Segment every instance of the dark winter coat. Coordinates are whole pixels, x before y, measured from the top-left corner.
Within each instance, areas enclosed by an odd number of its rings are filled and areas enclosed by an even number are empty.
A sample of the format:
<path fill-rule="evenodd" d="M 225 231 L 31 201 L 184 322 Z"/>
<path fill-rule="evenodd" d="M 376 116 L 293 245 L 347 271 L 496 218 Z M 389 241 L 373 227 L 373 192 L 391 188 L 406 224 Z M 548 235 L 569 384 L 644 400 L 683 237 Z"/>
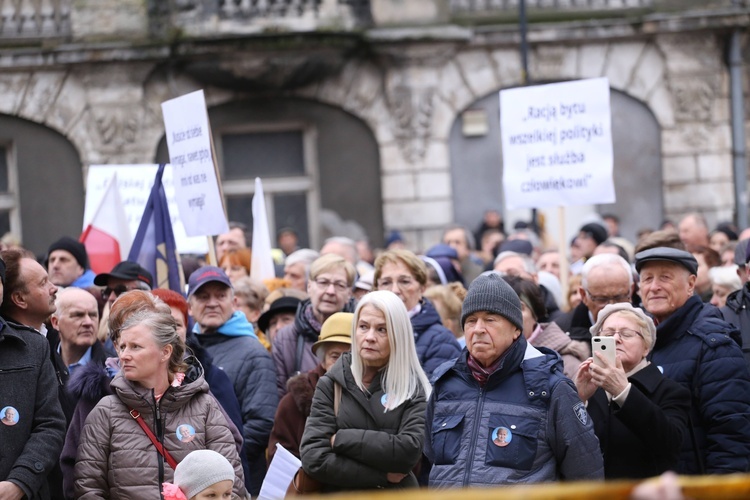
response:
<path fill-rule="evenodd" d="M 381 384 L 381 376 L 376 376 L 365 393 L 356 385 L 351 370 L 351 353 L 344 353 L 327 374 L 319 379 L 313 401 L 311 412 L 302 438 L 301 449 L 302 466 L 307 473 L 324 484 L 324 491 L 358 490 L 380 488 L 396 488 L 417 487 L 417 482 L 412 470 L 420 459 L 424 436 L 425 411 L 426 399 L 422 393 L 392 410 L 385 411 L 383 404 L 385 394 Z M 334 415 L 334 383 L 341 385 L 341 397 L 338 415 Z M 386 478 L 388 472 L 408 474 L 400 483 L 389 483 Z M 336 438 L 332 447 L 329 439 L 335 434 Z"/>
<path fill-rule="evenodd" d="M 741 347 L 746 361 L 750 367 L 750 283 L 746 283 L 742 288 L 728 295 L 726 305 L 720 309 L 725 320 L 733 325 L 740 331 L 742 342 Z"/>
<path fill-rule="evenodd" d="M 663 376 L 654 364 L 650 364 L 628 378 L 631 388 L 622 407 L 608 401 L 605 391 L 600 388 L 588 402 L 587 410 L 594 423 L 594 427 L 603 454 L 606 479 L 653 477 L 676 468 L 683 441 L 688 432 L 688 422 L 690 407 L 690 396 L 688 391 L 679 384 Z"/>
<path fill-rule="evenodd" d="M 273 420 L 278 403 L 278 394 L 275 387 L 276 376 L 272 358 L 268 352 L 256 338 L 246 336 L 232 337 L 220 333 L 208 334 L 204 333 L 197 336 L 200 343 L 212 357 L 214 366 L 222 370 L 230 379 L 242 411 L 242 433 L 245 440 L 245 450 L 251 475 L 248 479 L 251 494 L 255 495 L 259 492 L 265 473 L 265 451 L 273 424 Z"/>
<path fill-rule="evenodd" d="M 316 368 L 308 372 L 293 377 L 287 382 L 288 392 L 281 400 L 275 416 L 274 424 L 269 441 L 268 450 L 268 460 L 269 464 L 274 457 L 277 442 L 299 459 L 300 453 L 299 448 L 307 419 L 310 414 L 313 398 L 318 381 L 326 372 L 320 363 Z"/>
<path fill-rule="evenodd" d="M 37 332 L 19 332 L 0 319 L 0 400 L 2 408 L 11 407 L 17 410 L 18 419 L 15 425 L 0 425 L 0 481 L 11 481 L 23 490 L 27 499 L 50 499 L 47 481 L 47 476 L 55 465 L 61 450 L 65 433 L 65 419 L 58 397 L 58 384 L 53 366 L 50 361 L 50 350 L 48 341 Z"/>
<path fill-rule="evenodd" d="M 103 398 L 89 415 L 82 431 L 75 469 L 75 498 L 88 499 L 111 499 L 158 498 L 163 482 L 172 482 L 174 472 L 130 413 L 131 408 L 139 412 L 147 426 L 178 463 L 193 450 L 210 449 L 224 455 L 234 468 L 235 476 L 233 492 L 236 497 L 243 498 L 246 492 L 242 467 L 233 437 L 217 401 L 209 393 L 208 384 L 203 377 L 202 367 L 196 361 L 187 373 L 182 384 L 177 387 L 170 386 L 158 402 L 154 399 L 154 392 L 124 378 L 121 372 L 110 383 L 114 394 Z M 194 428 L 192 440 L 185 442 L 178 437 L 178 429 L 185 424 Z"/>
<path fill-rule="evenodd" d="M 677 472 L 685 474 L 700 474 L 700 459 L 707 474 L 747 472 L 750 465 L 750 375 L 741 349 L 732 337 L 740 334 L 733 326 L 723 320 L 720 311 L 712 305 L 703 303 L 699 297 L 694 295 L 688 299 L 686 303 L 658 325 L 655 347 L 650 355 L 650 361 L 662 368 L 665 376 L 679 383 L 690 391 L 692 399 L 691 417 L 693 434 L 699 452 L 694 451 L 690 434 L 685 438 Z"/>
<path fill-rule="evenodd" d="M 318 365 L 319 361 L 312 351 L 312 346 L 318 339 L 321 327 L 312 325 L 305 314 L 313 306 L 308 298 L 298 306 L 293 323 L 282 328 L 278 331 L 273 341 L 272 353 L 276 371 L 276 382 L 279 398 L 283 397 L 287 391 L 286 383 L 292 376 L 310 371 Z M 355 308 L 354 300 L 350 300 L 341 312 L 353 312 Z M 302 343 L 301 356 L 298 356 L 299 346 L 298 342 L 301 337 Z"/>
<path fill-rule="evenodd" d="M 602 458 L 592 424 L 572 382 L 563 375 L 562 361 L 557 353 L 545 348 L 533 348 L 521 335 L 509 348 L 497 370 L 491 374 L 485 386 L 481 387 L 473 376 L 467 363 L 468 351 L 464 350 L 459 358 L 440 367 L 433 376 L 434 389 L 427 408 L 425 455 L 434 464 L 429 476 L 429 486 L 439 488 L 495 485 L 566 480 L 589 480 L 603 478 Z M 494 444 L 495 432 L 501 427 L 508 429 L 511 438 L 506 447 Z"/>
<path fill-rule="evenodd" d="M 420 302 L 421 306 L 420 312 L 410 319 L 413 328 L 417 354 L 423 369 L 429 378 L 436 368 L 447 361 L 457 358 L 461 352 L 461 348 L 452 332 L 443 326 L 437 311 L 428 299 L 422 298 Z"/>

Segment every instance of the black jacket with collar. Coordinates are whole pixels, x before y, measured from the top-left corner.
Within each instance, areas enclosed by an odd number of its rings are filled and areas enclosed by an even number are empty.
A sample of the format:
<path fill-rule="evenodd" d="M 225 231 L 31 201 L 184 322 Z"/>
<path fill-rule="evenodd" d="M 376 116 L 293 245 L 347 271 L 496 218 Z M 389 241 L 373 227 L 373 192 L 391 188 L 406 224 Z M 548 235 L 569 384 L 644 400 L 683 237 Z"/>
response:
<path fill-rule="evenodd" d="M 679 384 L 663 376 L 656 365 L 652 363 L 627 378 L 632 385 L 627 398 L 622 407 L 608 401 L 605 391 L 600 388 L 588 402 L 587 410 L 594 424 L 594 429 L 599 441 L 604 459 L 605 479 L 628 478 L 645 478 L 659 475 L 668 470 L 674 470 L 677 465 L 683 440 L 688 434 L 688 419 L 690 408 L 690 392 Z"/>

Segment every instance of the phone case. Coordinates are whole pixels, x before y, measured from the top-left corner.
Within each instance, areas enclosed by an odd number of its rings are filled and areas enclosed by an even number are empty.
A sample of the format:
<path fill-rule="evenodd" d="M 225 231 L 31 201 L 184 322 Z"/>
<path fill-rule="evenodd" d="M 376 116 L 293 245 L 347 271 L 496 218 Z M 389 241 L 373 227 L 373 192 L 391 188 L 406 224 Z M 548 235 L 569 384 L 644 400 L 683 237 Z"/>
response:
<path fill-rule="evenodd" d="M 595 364 L 602 366 L 602 363 L 594 353 L 598 352 L 605 356 L 613 366 L 616 362 L 616 349 L 614 337 L 593 336 L 592 339 L 592 351 L 594 354 L 593 359 Z"/>

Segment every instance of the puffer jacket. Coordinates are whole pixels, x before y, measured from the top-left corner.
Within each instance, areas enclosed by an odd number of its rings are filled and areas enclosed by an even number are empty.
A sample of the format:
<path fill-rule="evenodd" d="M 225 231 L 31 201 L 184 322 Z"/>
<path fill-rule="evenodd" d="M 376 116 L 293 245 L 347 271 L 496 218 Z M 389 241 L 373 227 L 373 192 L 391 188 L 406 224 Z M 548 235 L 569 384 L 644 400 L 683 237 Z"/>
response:
<path fill-rule="evenodd" d="M 152 391 L 126 379 L 119 372 L 110 384 L 114 394 L 103 398 L 90 414 L 82 431 L 75 471 L 75 492 L 78 499 L 110 499 L 159 498 L 163 481 L 172 482 L 174 472 L 129 412 L 130 407 L 139 412 L 148 426 L 178 463 L 192 450 L 211 449 L 225 456 L 233 466 L 236 473 L 233 492 L 235 498 L 245 498 L 246 493 L 242 468 L 233 437 L 216 400 L 209 393 L 200 365 L 196 361 L 179 387 L 169 387 L 157 404 Z M 178 436 L 178 428 L 183 425 L 193 426 L 194 432 L 192 441 L 182 442 Z"/>
<path fill-rule="evenodd" d="M 720 309 L 725 320 L 733 325 L 740 331 L 742 342 L 741 346 L 746 362 L 750 367 L 750 310 L 748 306 L 750 306 L 750 283 L 746 283 L 740 290 L 735 291 L 728 295 L 726 305 Z"/>
<path fill-rule="evenodd" d="M 442 364 L 459 356 L 461 349 L 455 337 L 442 323 L 437 311 L 428 299 L 422 298 L 420 302 L 421 306 L 421 311 L 411 318 L 417 352 L 420 363 L 427 376 L 430 377 L 433 371 Z"/>
<path fill-rule="evenodd" d="M 747 472 L 750 464 L 750 374 L 740 347 L 732 337 L 740 335 L 733 326 L 723 320 L 720 311 L 712 305 L 703 303 L 699 297 L 695 295 L 657 326 L 656 344 L 649 358 L 653 363 L 661 367 L 665 376 L 681 384 L 690 391 L 692 399 L 691 418 L 692 430 L 685 439 L 677 472 L 685 474 L 700 474 L 700 459 L 707 474 Z M 694 452 L 693 438 L 697 445 L 698 452 Z"/>
<path fill-rule="evenodd" d="M 365 394 L 356 384 L 351 371 L 351 353 L 344 353 L 327 374 L 319 379 L 310 414 L 303 436 L 300 450 L 303 469 L 310 475 L 323 483 L 325 491 L 359 490 L 379 488 L 396 488 L 417 487 L 416 478 L 411 471 L 420 459 L 423 443 L 426 396 L 421 392 L 395 409 L 385 411 L 383 404 L 387 399 L 381 384 L 381 376 L 376 376 Z M 335 382 L 341 386 L 341 396 L 338 415 L 334 414 Z M 389 483 L 386 478 L 388 472 L 407 474 L 400 483 Z M 330 442 L 330 437 L 336 435 L 333 447 Z"/>
<path fill-rule="evenodd" d="M 564 373 L 569 379 L 573 380 L 580 364 L 588 358 L 591 354 L 589 344 L 584 342 L 571 339 L 555 322 L 541 323 L 538 326 L 540 330 L 532 339 L 531 344 L 535 347 L 545 347 L 553 350 L 560 354 L 562 358 L 564 367 Z"/>
<path fill-rule="evenodd" d="M 562 364 L 557 354 L 545 348 L 538 349 L 528 344 L 522 335 L 507 350 L 502 362 L 483 388 L 474 378 L 467 363 L 468 351 L 464 350 L 461 357 L 440 367 L 433 376 L 434 389 L 427 408 L 425 455 L 434 464 L 429 477 L 429 486 L 437 488 L 481 486 L 566 480 L 590 480 L 603 478 L 603 460 L 591 421 L 571 381 L 562 375 Z M 507 446 L 497 446 L 494 441 L 501 426 L 510 433 Z"/>
<path fill-rule="evenodd" d="M 312 351 L 312 346 L 318 339 L 320 332 L 321 325 L 315 325 L 308 320 L 307 315 L 312 306 L 309 298 L 298 306 L 293 323 L 282 328 L 278 331 L 273 341 L 272 353 L 276 371 L 276 382 L 279 398 L 283 397 L 287 391 L 286 383 L 292 376 L 312 370 L 318 365 L 319 361 Z M 354 301 L 350 299 L 341 312 L 353 312 L 355 308 Z M 298 360 L 298 338 L 303 338 L 302 354 Z"/>

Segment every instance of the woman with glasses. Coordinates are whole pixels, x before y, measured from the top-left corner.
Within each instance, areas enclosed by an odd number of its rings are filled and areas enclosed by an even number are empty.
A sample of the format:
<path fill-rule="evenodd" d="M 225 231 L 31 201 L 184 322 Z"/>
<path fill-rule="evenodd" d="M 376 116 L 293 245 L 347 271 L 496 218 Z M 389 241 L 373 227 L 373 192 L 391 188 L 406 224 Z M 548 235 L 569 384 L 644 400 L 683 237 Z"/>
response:
<path fill-rule="evenodd" d="M 302 465 L 306 473 L 322 483 L 323 492 L 385 488 L 399 489 L 418 486 L 412 470 L 421 457 L 425 433 L 425 410 L 431 387 L 418 361 L 411 327 L 405 306 L 394 294 L 386 291 L 376 291 L 363 296 L 354 314 L 351 352 L 342 353 L 339 359 L 318 382 L 300 448 Z"/>
<path fill-rule="evenodd" d="M 579 396 L 586 404 L 604 457 L 605 479 L 626 478 L 642 478 L 655 476 L 676 467 L 682 444 L 690 441 L 688 422 L 690 407 L 690 394 L 681 385 L 663 376 L 658 367 L 648 361 L 647 356 L 655 342 L 656 331 L 653 321 L 641 310 L 627 303 L 606 305 L 599 313 L 597 321 L 590 331 L 593 336 L 615 337 L 616 361 L 614 365 L 599 353 L 595 353 L 600 364 L 595 364 L 592 357 L 582 363 L 576 375 L 575 382 Z"/>
<path fill-rule="evenodd" d="M 330 316 L 338 312 L 352 312 L 355 306 L 351 296 L 356 272 L 354 266 L 338 255 L 327 254 L 318 258 L 311 264 L 307 286 L 309 298 L 298 306 L 293 323 L 284 327 L 277 332 L 272 343 L 272 352 L 277 374 L 277 388 L 281 398 L 287 393 L 287 382 L 292 376 L 312 370 L 320 363 L 312 351 L 313 344 L 318 341 L 322 325 Z"/>
<path fill-rule="evenodd" d="M 377 290 L 386 290 L 395 293 L 405 305 L 414 333 L 418 358 L 426 374 L 429 378 L 433 371 L 443 363 L 459 356 L 461 349 L 453 333 L 444 326 L 437 311 L 430 301 L 423 296 L 427 281 L 427 269 L 423 261 L 413 253 L 404 249 L 385 251 L 375 261 L 374 283 Z"/>

